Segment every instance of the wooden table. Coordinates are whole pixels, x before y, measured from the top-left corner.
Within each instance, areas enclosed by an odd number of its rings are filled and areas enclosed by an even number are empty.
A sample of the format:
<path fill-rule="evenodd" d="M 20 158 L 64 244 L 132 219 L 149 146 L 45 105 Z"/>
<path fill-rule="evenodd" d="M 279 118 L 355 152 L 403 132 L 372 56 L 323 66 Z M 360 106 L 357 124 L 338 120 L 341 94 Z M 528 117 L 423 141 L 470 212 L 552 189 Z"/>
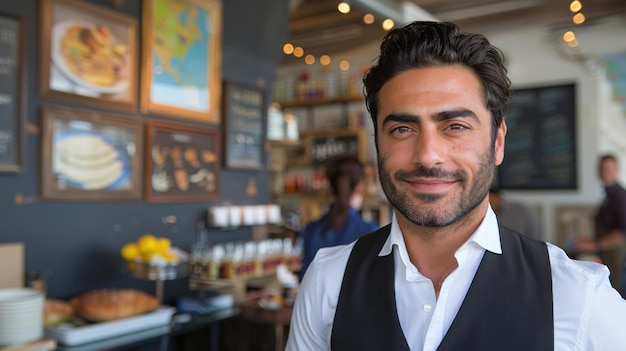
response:
<path fill-rule="evenodd" d="M 240 317 L 244 325 L 244 330 L 242 331 L 245 337 L 245 343 L 247 341 L 249 322 L 273 325 L 274 330 L 275 344 L 275 350 L 280 351 L 284 350 L 286 340 L 285 333 L 285 329 L 289 326 L 292 312 L 292 306 L 283 306 L 275 310 L 264 309 L 259 306 L 259 299 L 252 299 L 239 304 L 240 312 Z"/>

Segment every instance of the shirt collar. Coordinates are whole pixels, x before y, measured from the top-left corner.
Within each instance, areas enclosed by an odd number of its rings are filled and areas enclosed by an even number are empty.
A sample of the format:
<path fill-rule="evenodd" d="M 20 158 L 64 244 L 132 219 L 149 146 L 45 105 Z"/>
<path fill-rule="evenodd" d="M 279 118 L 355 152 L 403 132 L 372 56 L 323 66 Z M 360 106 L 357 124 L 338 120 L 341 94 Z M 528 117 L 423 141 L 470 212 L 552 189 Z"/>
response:
<path fill-rule="evenodd" d="M 497 218 L 493 210 L 490 205 L 483 220 L 477 229 L 470 237 L 457 251 L 458 252 L 471 245 L 477 245 L 481 248 L 497 254 L 502 254 Z M 408 262 L 408 255 L 401 231 L 397 222 L 396 216 L 394 211 L 391 224 L 390 234 L 380 251 L 378 256 L 385 256 L 391 254 L 394 244 L 398 247 L 401 256 L 405 262 Z"/>

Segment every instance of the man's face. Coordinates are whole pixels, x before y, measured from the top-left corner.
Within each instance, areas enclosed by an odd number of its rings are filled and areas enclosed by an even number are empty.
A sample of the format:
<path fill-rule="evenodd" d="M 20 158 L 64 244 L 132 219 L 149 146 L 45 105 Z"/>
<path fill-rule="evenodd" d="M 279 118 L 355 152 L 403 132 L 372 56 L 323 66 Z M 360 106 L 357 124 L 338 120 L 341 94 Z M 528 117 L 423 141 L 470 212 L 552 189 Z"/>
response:
<path fill-rule="evenodd" d="M 454 223 L 465 216 L 483 202 L 486 209 L 488 193 L 495 167 L 502 162 L 504 152 L 505 122 L 497 129 L 495 143 L 491 142 L 491 116 L 485 105 L 482 87 L 477 77 L 468 69 L 457 66 L 441 66 L 404 71 L 384 84 L 379 95 L 379 111 L 377 119 L 379 173 L 383 189 L 392 205 L 411 222 L 420 226 L 439 227 Z"/>
<path fill-rule="evenodd" d="M 603 184 L 607 186 L 615 184 L 617 181 L 619 176 L 619 172 L 618 167 L 616 163 L 613 159 L 608 158 L 604 159 L 600 162 L 599 171 L 600 179 L 602 180 Z"/>

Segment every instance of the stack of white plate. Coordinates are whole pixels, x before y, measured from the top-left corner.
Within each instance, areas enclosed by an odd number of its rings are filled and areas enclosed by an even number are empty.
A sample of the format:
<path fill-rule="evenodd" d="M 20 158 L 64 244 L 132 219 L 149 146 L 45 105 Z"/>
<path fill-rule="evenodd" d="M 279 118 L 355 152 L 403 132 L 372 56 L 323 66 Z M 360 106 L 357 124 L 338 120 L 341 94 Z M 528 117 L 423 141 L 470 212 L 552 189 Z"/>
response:
<path fill-rule="evenodd" d="M 0 289 L 0 345 L 12 345 L 30 342 L 41 338 L 43 334 L 43 310 L 45 297 L 41 292 L 33 289 L 23 288 L 18 288 L 14 289 Z"/>

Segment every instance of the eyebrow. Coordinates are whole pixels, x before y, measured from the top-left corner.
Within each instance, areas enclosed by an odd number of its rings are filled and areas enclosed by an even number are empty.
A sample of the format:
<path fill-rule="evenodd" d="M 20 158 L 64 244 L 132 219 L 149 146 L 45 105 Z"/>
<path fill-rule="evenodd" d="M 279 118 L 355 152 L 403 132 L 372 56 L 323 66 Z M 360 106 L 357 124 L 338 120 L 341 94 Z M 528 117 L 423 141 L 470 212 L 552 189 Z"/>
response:
<path fill-rule="evenodd" d="M 460 117 L 464 117 L 471 118 L 479 122 L 478 116 L 472 111 L 468 109 L 456 109 L 452 110 L 443 111 L 436 113 L 432 116 L 433 120 L 438 121 L 442 121 L 453 118 Z M 382 125 L 392 122 L 411 123 L 419 122 L 422 117 L 421 116 L 408 113 L 392 113 L 385 117 L 383 121 Z"/>

